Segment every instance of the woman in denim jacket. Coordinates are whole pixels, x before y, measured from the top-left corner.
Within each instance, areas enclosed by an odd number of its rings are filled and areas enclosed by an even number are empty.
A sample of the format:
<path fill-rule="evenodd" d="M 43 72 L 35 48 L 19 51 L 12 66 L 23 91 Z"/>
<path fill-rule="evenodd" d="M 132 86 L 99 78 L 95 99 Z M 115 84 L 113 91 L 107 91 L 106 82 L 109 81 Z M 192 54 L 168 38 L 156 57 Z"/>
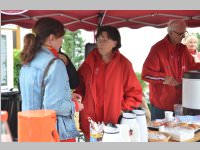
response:
<path fill-rule="evenodd" d="M 42 80 L 44 73 L 45 69 L 51 60 L 58 57 L 58 51 L 62 44 L 63 36 L 65 32 L 64 27 L 60 22 L 54 19 L 50 18 L 40 18 L 36 23 L 33 29 L 34 34 L 26 34 L 24 41 L 24 46 L 23 50 L 21 54 L 22 65 L 23 65 L 20 71 L 20 85 L 22 100 L 22 111 L 26 110 L 49 109 L 56 111 L 57 119 L 57 123 L 56 127 L 60 137 L 60 141 L 75 141 L 75 139 L 79 134 L 75 126 L 74 115 L 75 109 L 75 105 L 72 99 L 67 72 L 64 64 L 61 59 L 56 59 L 50 66 L 48 71 L 44 79 L 44 94 L 42 91 Z M 83 107 L 80 102 L 79 105 Z"/>

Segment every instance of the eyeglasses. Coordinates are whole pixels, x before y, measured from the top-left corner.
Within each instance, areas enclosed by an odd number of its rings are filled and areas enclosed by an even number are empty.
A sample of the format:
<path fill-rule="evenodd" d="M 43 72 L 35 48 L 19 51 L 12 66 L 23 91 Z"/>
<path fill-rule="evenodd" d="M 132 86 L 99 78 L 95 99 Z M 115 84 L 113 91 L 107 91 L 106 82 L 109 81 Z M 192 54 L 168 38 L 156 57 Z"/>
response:
<path fill-rule="evenodd" d="M 187 31 L 180 33 L 179 33 L 175 31 L 172 32 L 176 33 L 178 36 L 182 37 L 183 36 L 187 36 L 188 34 L 188 32 Z"/>
<path fill-rule="evenodd" d="M 97 42 L 107 42 L 111 39 L 107 39 L 100 37 L 98 39 L 97 37 Z"/>

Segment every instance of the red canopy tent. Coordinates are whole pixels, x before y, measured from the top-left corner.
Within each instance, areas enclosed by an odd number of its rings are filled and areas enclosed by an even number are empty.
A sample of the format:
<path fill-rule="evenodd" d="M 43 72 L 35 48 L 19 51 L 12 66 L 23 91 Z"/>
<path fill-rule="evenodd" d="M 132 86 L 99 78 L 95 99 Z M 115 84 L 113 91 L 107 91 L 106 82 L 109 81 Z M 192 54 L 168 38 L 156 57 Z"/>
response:
<path fill-rule="evenodd" d="M 134 29 L 146 26 L 152 26 L 157 28 L 161 28 L 166 27 L 167 23 L 170 19 L 184 19 L 189 27 L 200 27 L 200 10 L 1 10 L 1 25 L 10 24 L 16 24 L 22 27 L 31 28 L 35 22 L 37 20 L 42 17 L 51 17 L 55 18 L 59 20 L 64 24 L 66 28 L 72 31 L 79 29 L 84 29 L 90 31 L 95 31 L 98 26 L 103 25 L 110 25 L 114 26 L 118 28 L 121 27 L 125 27 L 134 28 Z"/>

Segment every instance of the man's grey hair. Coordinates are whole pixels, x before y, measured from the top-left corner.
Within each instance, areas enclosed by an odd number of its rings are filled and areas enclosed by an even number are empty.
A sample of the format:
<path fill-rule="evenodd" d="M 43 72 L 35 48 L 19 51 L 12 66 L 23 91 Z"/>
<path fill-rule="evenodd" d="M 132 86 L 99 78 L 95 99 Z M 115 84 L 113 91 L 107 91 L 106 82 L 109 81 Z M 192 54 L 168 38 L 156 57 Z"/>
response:
<path fill-rule="evenodd" d="M 182 19 L 172 19 L 174 20 L 170 20 L 168 23 L 168 28 L 167 29 L 168 33 L 175 30 L 176 29 L 178 25 L 182 25 L 187 26 L 184 20 Z"/>

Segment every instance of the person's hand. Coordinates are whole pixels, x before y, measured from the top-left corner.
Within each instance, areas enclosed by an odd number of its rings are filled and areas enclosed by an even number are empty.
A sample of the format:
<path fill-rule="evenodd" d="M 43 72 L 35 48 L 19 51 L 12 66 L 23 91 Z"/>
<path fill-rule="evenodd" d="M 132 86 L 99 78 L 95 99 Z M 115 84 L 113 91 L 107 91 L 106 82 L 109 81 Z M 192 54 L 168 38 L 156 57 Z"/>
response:
<path fill-rule="evenodd" d="M 143 97 L 142 100 L 142 102 L 139 107 L 143 108 L 145 111 L 146 118 L 147 124 L 150 124 L 151 120 L 151 113 L 149 109 L 149 108 L 145 99 L 145 97 Z"/>
<path fill-rule="evenodd" d="M 162 83 L 167 85 L 174 86 L 179 86 L 182 84 L 178 82 L 171 76 L 166 76 L 164 82 Z"/>
<path fill-rule="evenodd" d="M 68 61 L 69 62 L 66 56 L 60 53 L 58 53 L 58 57 L 63 61 L 65 65 L 68 65 Z"/>
<path fill-rule="evenodd" d="M 84 109 L 84 106 L 81 102 L 82 98 L 81 95 L 80 95 L 76 93 L 72 93 L 72 99 L 73 101 L 77 101 L 78 107 L 78 111 L 80 111 Z"/>
<path fill-rule="evenodd" d="M 80 102 L 78 102 L 78 111 L 80 111 L 84 109 L 84 105 Z"/>
<path fill-rule="evenodd" d="M 197 56 L 199 55 L 193 55 L 195 63 L 199 63 L 200 61 L 199 57 Z"/>
<path fill-rule="evenodd" d="M 75 101 L 81 102 L 82 99 L 81 95 L 76 93 L 72 93 L 72 99 Z"/>

